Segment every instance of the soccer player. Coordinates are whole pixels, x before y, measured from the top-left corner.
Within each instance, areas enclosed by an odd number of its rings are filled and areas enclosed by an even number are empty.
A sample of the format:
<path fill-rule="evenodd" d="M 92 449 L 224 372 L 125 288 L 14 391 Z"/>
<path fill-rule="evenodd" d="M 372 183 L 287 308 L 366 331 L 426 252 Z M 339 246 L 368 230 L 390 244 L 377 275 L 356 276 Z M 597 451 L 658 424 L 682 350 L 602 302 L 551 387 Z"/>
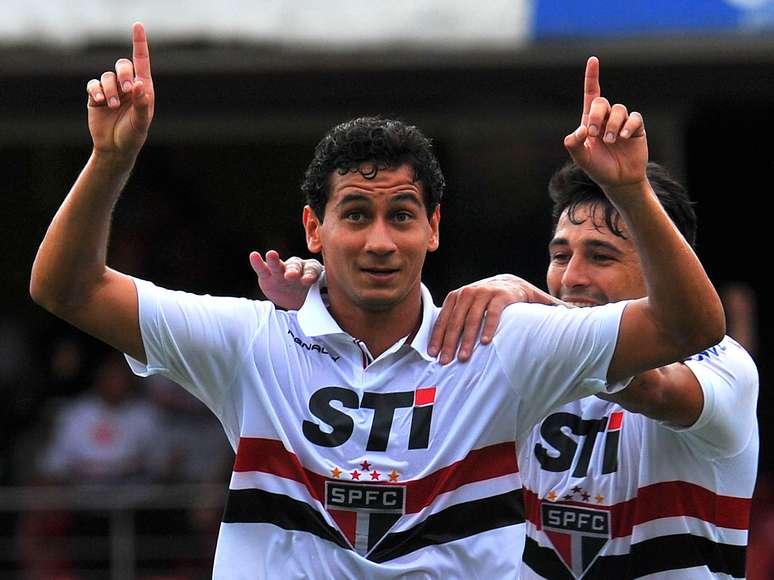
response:
<path fill-rule="evenodd" d="M 569 151 L 599 183 L 624 220 L 645 259 L 649 298 L 592 309 L 559 309 L 537 305 L 515 305 L 504 313 L 492 347 L 477 350 L 467 363 L 439 364 L 426 350 L 437 311 L 420 278 L 425 255 L 438 247 L 443 177 L 427 140 L 416 127 L 378 118 L 356 119 L 333 128 L 318 145 L 302 186 L 308 201 L 303 217 L 308 249 L 322 254 L 327 270 L 298 311 L 282 312 L 267 302 L 173 292 L 113 270 L 105 265 L 110 215 L 147 135 L 153 114 L 154 93 L 145 31 L 139 22 L 133 29 L 134 55 L 87 84 L 89 125 L 94 145 L 93 154 L 51 223 L 32 268 L 31 295 L 48 310 L 126 353 L 137 374 L 163 373 L 193 392 L 218 416 L 237 455 L 214 563 L 215 578 L 332 577 L 515 578 L 520 557 L 520 489 L 514 446 L 540 418 L 564 402 L 600 392 L 614 392 L 634 374 L 675 361 L 718 342 L 725 331 L 720 301 L 694 253 L 663 212 L 645 177 L 647 148 L 642 117 L 600 98 L 592 102 L 589 123 L 564 139 Z"/>
<path fill-rule="evenodd" d="M 523 578 L 637 578 L 650 575 L 684 579 L 744 577 L 750 500 L 754 488 L 758 453 L 756 406 L 759 379 L 752 358 L 732 339 L 726 336 L 719 344 L 679 363 L 640 374 L 623 392 L 568 403 L 542 420 L 518 446 L 519 465 L 524 487 L 528 536 L 524 556 Z M 514 276 L 498 276 L 450 293 L 431 338 L 431 349 L 448 359 L 454 355 L 461 335 L 460 358 L 467 359 L 478 335 L 492 336 L 504 307 L 515 302 L 592 306 L 643 297 L 647 292 L 640 256 L 625 225 L 598 185 L 574 162 L 557 171 L 549 185 L 555 223 L 554 237 L 549 245 L 548 294 Z M 692 246 L 696 236 L 696 215 L 684 189 L 657 164 L 650 163 L 646 174 L 662 206 Z M 272 252 L 267 264 L 256 263 L 263 287 L 289 303 L 296 298 L 279 285 L 286 271 L 289 282 L 303 275 L 307 285 L 319 275 L 320 267 L 312 261 L 291 260 L 286 265 Z M 599 93 L 598 83 L 588 83 L 586 103 Z M 300 284 L 287 286 L 298 291 Z"/>
<path fill-rule="evenodd" d="M 527 529 L 522 578 L 630 578 L 651 577 L 685 579 L 744 577 L 751 497 L 754 489 L 759 447 L 756 413 L 758 377 L 754 361 L 738 343 L 726 336 L 719 344 L 678 363 L 641 374 L 626 389 L 614 395 L 602 395 L 569 403 L 549 415 L 518 444 L 519 465 L 524 487 Z M 492 335 L 503 306 L 516 301 L 557 302 L 578 306 L 591 306 L 644 297 L 648 291 L 643 274 L 645 265 L 628 228 L 596 183 L 577 164 L 569 164 L 556 173 L 549 184 L 555 227 L 549 247 L 547 282 L 550 296 L 515 277 L 498 277 L 450 294 L 431 341 L 432 350 L 445 350 L 444 357 L 452 357 L 461 333 L 463 358 L 468 357 L 486 312 L 483 335 Z M 648 164 L 647 176 L 663 207 L 692 246 L 696 235 L 696 215 L 684 189 L 657 164 Z M 598 82 L 589 86 L 592 96 L 600 93 Z"/>

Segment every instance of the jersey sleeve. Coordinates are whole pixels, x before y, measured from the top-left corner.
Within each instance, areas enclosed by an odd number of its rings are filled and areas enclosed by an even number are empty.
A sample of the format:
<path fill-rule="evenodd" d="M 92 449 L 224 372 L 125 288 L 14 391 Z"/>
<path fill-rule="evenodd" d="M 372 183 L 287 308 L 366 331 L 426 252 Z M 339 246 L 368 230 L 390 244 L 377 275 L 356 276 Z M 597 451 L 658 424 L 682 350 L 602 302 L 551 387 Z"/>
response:
<path fill-rule="evenodd" d="M 702 412 L 696 422 L 688 427 L 680 427 L 663 422 L 662 426 L 684 434 L 704 456 L 713 458 L 734 456 L 744 450 L 757 427 L 756 412 L 759 384 L 757 368 L 749 354 L 736 341 L 726 336 L 718 345 L 692 357 L 684 362 L 696 377 L 702 389 L 704 401 Z"/>
<path fill-rule="evenodd" d="M 620 302 L 597 307 L 571 309 L 559 306 L 547 306 L 532 304 L 514 304 L 505 310 L 501 324 L 493 342 L 498 356 L 520 401 L 517 425 L 521 435 L 551 411 L 565 403 L 601 392 L 615 393 L 629 383 L 628 379 L 611 385 L 607 383 L 606 376 L 617 342 L 621 316 L 628 302 Z"/>
<path fill-rule="evenodd" d="M 146 365 L 127 355 L 130 368 L 139 376 L 161 374 L 184 387 L 221 418 L 225 397 L 236 377 L 240 364 L 250 353 L 250 343 L 265 324 L 272 309 L 271 304 L 239 298 L 217 297 L 167 290 L 146 281 L 134 279 L 138 295 L 140 330 L 147 360 Z"/>

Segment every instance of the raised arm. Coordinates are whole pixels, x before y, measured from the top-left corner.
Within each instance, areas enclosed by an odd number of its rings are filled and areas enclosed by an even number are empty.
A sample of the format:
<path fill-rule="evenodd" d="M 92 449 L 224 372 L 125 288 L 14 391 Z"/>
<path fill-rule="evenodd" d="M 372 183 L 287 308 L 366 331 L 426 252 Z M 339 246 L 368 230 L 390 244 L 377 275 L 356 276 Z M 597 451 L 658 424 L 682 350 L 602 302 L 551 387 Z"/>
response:
<path fill-rule="evenodd" d="M 654 194 L 646 177 L 648 153 L 644 121 L 638 112 L 629 113 L 622 104 L 611 105 L 604 97 L 598 96 L 592 99 L 584 98 L 584 122 L 574 132 L 565 138 L 565 146 L 577 164 L 599 185 L 625 222 L 639 254 L 648 297 L 633 302 L 625 310 L 622 318 L 617 346 L 608 371 L 608 379 L 614 381 L 675 362 L 718 343 L 725 333 L 725 322 L 721 302 L 696 255 L 671 221 Z M 599 63 L 593 56 L 587 63 L 585 91 L 599 94 Z"/>
<path fill-rule="evenodd" d="M 88 81 L 88 124 L 93 142 L 93 151 L 85 167 L 54 217 L 39 249 L 32 269 L 30 292 L 33 299 L 52 313 L 135 358 L 144 362 L 145 356 L 139 326 L 137 296 L 132 278 L 106 267 L 106 256 L 112 210 L 127 180 L 150 127 L 154 108 L 154 93 L 147 40 L 142 23 L 135 23 L 133 27 L 133 59 L 118 59 L 114 71 L 106 71 L 100 78 Z"/>

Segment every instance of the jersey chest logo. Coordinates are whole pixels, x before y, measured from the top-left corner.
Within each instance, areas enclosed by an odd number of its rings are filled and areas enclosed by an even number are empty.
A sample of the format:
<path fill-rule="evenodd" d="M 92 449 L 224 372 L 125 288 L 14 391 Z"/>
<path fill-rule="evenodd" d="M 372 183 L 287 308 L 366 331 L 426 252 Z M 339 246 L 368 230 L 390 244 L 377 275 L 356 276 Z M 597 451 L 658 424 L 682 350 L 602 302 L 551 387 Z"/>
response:
<path fill-rule="evenodd" d="M 391 392 L 387 393 L 365 392 L 361 399 L 355 391 L 345 387 L 326 386 L 313 393 L 309 401 L 309 410 L 320 422 L 303 420 L 302 431 L 307 440 L 316 445 L 324 447 L 337 447 L 348 441 L 352 435 L 355 427 L 355 420 L 346 410 L 369 409 L 373 411 L 369 434 L 365 451 L 387 451 L 395 413 L 400 409 L 411 409 L 411 418 L 408 449 L 424 449 L 428 447 L 432 415 L 436 391 L 436 387 L 423 387 L 410 391 Z"/>
<path fill-rule="evenodd" d="M 584 419 L 571 413 L 562 412 L 553 414 L 547 417 L 540 426 L 540 436 L 552 449 L 548 450 L 541 443 L 537 443 L 534 448 L 535 455 L 544 471 L 561 472 L 569 471 L 575 461 L 575 467 L 571 475 L 578 478 L 587 477 L 594 447 L 599 444 L 602 446 L 602 456 L 601 475 L 617 472 L 621 430 L 623 426 L 624 412 L 618 411 L 599 419 Z"/>
<path fill-rule="evenodd" d="M 574 505 L 558 504 L 541 501 L 541 524 L 544 532 L 552 544 L 555 551 L 575 579 L 581 578 L 592 565 L 604 546 L 611 537 L 610 513 L 606 510 Z"/>
<path fill-rule="evenodd" d="M 405 512 L 406 488 L 400 485 L 380 485 L 330 481 L 325 482 L 325 507 L 353 548 L 364 557 L 381 539 Z"/>

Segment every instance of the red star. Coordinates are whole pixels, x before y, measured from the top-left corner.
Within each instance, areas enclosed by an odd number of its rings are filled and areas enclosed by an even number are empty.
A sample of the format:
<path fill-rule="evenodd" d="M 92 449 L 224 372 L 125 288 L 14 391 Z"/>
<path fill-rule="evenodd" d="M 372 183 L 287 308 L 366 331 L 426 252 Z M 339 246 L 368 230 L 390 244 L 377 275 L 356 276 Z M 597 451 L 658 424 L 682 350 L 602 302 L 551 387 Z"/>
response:
<path fill-rule="evenodd" d="M 378 471 L 374 470 L 371 474 L 371 479 L 374 480 L 379 480 L 379 479 L 381 475 Z"/>
<path fill-rule="evenodd" d="M 364 462 L 360 464 L 363 471 L 369 471 L 371 468 L 371 464 L 366 460 L 364 460 Z"/>
<path fill-rule="evenodd" d="M 356 469 L 355 471 L 351 472 L 351 478 L 354 480 L 359 480 L 360 478 L 360 471 L 359 473 Z"/>
<path fill-rule="evenodd" d="M 398 481 L 399 475 L 394 469 L 389 475 L 389 479 L 391 482 L 395 482 Z"/>

